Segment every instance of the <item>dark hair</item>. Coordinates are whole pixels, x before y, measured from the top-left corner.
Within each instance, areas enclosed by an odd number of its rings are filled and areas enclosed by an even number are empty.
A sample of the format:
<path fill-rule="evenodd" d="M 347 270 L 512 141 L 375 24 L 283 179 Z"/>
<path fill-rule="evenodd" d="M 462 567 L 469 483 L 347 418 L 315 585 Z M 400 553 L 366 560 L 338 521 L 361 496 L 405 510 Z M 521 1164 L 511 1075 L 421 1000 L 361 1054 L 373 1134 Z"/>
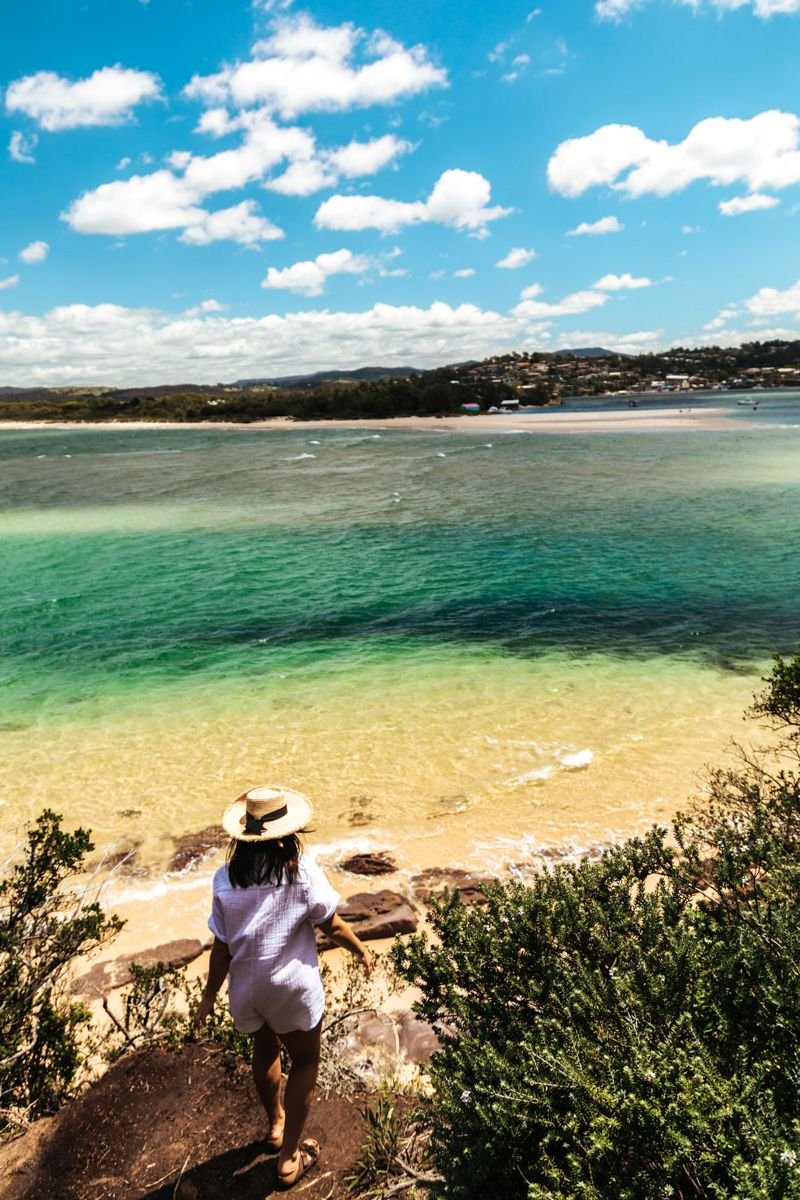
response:
<path fill-rule="evenodd" d="M 227 864 L 230 881 L 234 887 L 246 888 L 253 885 L 295 883 L 298 877 L 300 852 L 302 848 L 299 831 L 278 839 L 250 842 L 232 839 L 227 854 Z"/>

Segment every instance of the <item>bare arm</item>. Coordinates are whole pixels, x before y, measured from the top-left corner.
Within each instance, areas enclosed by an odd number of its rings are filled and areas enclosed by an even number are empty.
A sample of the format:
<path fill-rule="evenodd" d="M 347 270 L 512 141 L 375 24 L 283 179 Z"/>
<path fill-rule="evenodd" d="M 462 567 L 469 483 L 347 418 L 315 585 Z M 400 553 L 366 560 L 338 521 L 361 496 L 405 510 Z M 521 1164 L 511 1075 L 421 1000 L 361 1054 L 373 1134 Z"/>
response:
<path fill-rule="evenodd" d="M 323 933 L 338 946 L 347 950 L 359 959 L 367 976 L 371 974 L 373 963 L 372 956 L 351 928 L 337 912 L 318 926 Z"/>
<path fill-rule="evenodd" d="M 212 947 L 209 962 L 208 976 L 198 1009 L 194 1017 L 194 1024 L 197 1029 L 204 1023 L 212 1011 L 215 999 L 228 973 L 231 955 L 227 944 L 215 936 Z"/>

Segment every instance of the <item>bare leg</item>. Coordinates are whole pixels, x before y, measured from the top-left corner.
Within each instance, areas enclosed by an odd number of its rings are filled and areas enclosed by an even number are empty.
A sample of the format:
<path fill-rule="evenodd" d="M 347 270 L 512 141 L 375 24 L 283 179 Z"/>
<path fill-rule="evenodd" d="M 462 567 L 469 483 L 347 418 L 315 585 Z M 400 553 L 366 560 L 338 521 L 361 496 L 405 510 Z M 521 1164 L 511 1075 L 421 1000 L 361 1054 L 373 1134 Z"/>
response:
<path fill-rule="evenodd" d="M 265 1109 L 269 1123 L 269 1140 L 279 1146 L 283 1138 L 285 1114 L 280 1095 L 281 1078 L 280 1043 L 277 1037 L 268 1025 L 264 1024 L 254 1035 L 252 1061 L 253 1077 L 260 1100 Z"/>
<path fill-rule="evenodd" d="M 285 1127 L 282 1147 L 279 1156 L 277 1166 L 279 1177 L 292 1175 L 296 1169 L 299 1161 L 299 1147 L 303 1130 L 312 1099 L 319 1066 L 321 1022 L 313 1030 L 306 1032 L 298 1031 L 279 1035 L 292 1061 L 284 1094 L 285 1116 Z"/>

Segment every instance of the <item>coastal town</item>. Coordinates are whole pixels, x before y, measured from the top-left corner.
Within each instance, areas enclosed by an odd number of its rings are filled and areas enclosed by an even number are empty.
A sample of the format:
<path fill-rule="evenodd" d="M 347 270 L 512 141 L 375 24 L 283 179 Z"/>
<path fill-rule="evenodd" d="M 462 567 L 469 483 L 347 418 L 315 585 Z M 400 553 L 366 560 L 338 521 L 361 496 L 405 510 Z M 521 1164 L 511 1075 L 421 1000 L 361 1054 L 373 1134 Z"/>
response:
<path fill-rule="evenodd" d="M 796 387 L 800 384 L 800 342 L 750 343 L 736 348 L 676 348 L 663 353 L 633 356 L 612 353 L 596 347 L 556 353 L 512 353 L 461 367 L 452 378 L 459 383 L 502 386 L 511 389 L 512 397 L 503 401 L 503 406 L 559 405 L 566 397 L 659 394 Z"/>

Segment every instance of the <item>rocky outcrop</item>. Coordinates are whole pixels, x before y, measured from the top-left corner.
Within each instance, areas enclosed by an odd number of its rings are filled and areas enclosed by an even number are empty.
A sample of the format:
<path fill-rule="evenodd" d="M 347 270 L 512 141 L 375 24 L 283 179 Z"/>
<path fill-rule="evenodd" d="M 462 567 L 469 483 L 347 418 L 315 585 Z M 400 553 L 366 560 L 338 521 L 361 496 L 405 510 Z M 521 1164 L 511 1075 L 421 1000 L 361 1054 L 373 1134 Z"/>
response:
<path fill-rule="evenodd" d="M 152 967 L 159 963 L 174 967 L 182 967 L 194 961 L 206 948 L 199 939 L 178 939 L 141 952 L 121 956 L 117 959 L 98 962 L 87 972 L 72 983 L 73 992 L 89 996 L 104 996 L 130 982 L 131 978 L 130 968 L 132 964 L 143 967 Z"/>
<path fill-rule="evenodd" d="M 342 861 L 338 865 L 339 870 L 363 876 L 376 876 L 393 873 L 397 870 L 397 864 L 390 854 L 386 852 L 364 852 L 366 853 L 355 854 Z"/>
<path fill-rule="evenodd" d="M 195 833 L 191 833 L 174 839 L 174 850 L 168 866 L 168 873 L 179 874 L 192 870 L 229 841 L 228 835 L 220 824 L 215 824 Z"/>
<path fill-rule="evenodd" d="M 338 914 L 347 921 L 361 940 L 375 940 L 415 932 L 418 927 L 418 918 L 415 908 L 408 899 L 400 894 L 387 890 L 383 890 L 373 893 L 357 893 L 338 906 Z M 318 930 L 317 934 L 319 949 L 332 949 L 333 943 Z"/>
<path fill-rule="evenodd" d="M 411 883 L 415 897 L 423 903 L 428 904 L 433 897 L 440 897 L 445 889 L 451 891 L 458 890 L 460 903 L 464 905 L 482 904 L 487 902 L 486 888 L 497 879 L 490 877 L 476 877 L 464 870 L 456 868 L 443 868 L 433 867 L 425 870 L 412 877 Z"/>

